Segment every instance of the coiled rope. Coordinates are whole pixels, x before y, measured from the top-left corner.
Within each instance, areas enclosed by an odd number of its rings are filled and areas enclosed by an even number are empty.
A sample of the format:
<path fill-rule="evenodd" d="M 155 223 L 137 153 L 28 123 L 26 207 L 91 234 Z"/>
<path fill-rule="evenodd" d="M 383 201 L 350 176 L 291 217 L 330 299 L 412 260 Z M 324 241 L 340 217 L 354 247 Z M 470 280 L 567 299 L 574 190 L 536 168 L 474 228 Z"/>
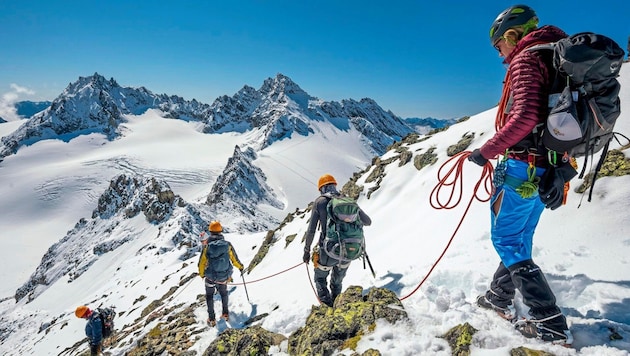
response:
<path fill-rule="evenodd" d="M 430 197 L 430 204 L 435 209 L 453 209 L 460 203 L 463 195 L 463 166 L 467 159 L 470 155 L 471 151 L 463 151 L 453 156 L 442 165 L 438 171 L 438 182 L 432 191 Z M 461 226 L 466 215 L 473 201 L 487 202 L 491 199 L 493 192 L 493 187 L 492 182 L 494 169 L 491 163 L 488 162 L 484 165 L 482 173 L 474 188 L 474 193 L 469 202 L 457 226 L 444 249 L 420 283 L 408 294 L 400 298 L 401 301 L 406 299 L 415 293 L 423 284 L 428 278 L 446 253 Z M 449 188 L 451 193 L 447 192 L 448 198 L 444 203 L 442 200 L 443 190 Z M 482 184 L 488 197 L 481 197 L 479 192 Z M 452 166 L 447 166 L 452 163 Z"/>

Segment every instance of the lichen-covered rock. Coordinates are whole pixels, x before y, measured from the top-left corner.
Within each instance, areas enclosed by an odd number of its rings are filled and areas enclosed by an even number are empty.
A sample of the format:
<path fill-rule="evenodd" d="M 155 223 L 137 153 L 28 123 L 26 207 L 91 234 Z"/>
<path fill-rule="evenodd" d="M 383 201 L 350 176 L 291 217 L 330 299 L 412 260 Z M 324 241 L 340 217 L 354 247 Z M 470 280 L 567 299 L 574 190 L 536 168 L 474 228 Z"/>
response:
<path fill-rule="evenodd" d="M 361 286 L 352 286 L 337 297 L 332 308 L 325 306 L 313 306 L 311 313 L 307 319 L 305 326 L 300 328 L 290 335 L 288 349 L 290 355 L 332 355 L 337 350 L 355 347 L 361 336 L 374 331 L 376 319 L 384 319 L 391 323 L 408 317 L 397 295 L 390 290 L 382 288 L 372 288 L 364 296 Z"/>
<path fill-rule="evenodd" d="M 136 345 L 124 354 L 128 356 L 163 355 L 180 355 L 178 356 L 190 355 L 188 349 L 193 346 L 195 341 L 192 337 L 191 327 L 197 323 L 194 317 L 194 305 L 190 305 L 179 312 L 173 314 L 168 318 L 168 322 L 160 322 L 141 338 L 136 341 Z M 133 330 L 122 330 L 121 337 L 129 335 Z M 171 311 L 165 310 L 164 315 L 168 314 Z"/>
<path fill-rule="evenodd" d="M 554 354 L 539 350 L 534 350 L 526 348 L 521 346 L 510 351 L 510 356 L 554 356 Z"/>
<path fill-rule="evenodd" d="M 622 176 L 630 174 L 630 159 L 626 158 L 623 152 L 617 149 L 608 151 L 607 155 L 597 176 L 598 179 L 607 176 Z M 582 193 L 589 189 L 592 183 L 593 177 L 593 173 L 588 173 L 584 178 L 582 184 L 575 189 L 575 192 Z"/>
<path fill-rule="evenodd" d="M 399 159 L 400 159 L 399 163 L 399 167 L 403 166 L 408 163 L 411 159 L 413 155 L 412 152 L 407 149 L 404 149 L 400 154 Z"/>
<path fill-rule="evenodd" d="M 466 356 L 470 355 L 470 346 L 472 343 L 472 337 L 478 330 L 473 327 L 468 323 L 464 323 L 452 328 L 445 334 L 441 337 L 447 340 L 451 348 L 451 354 L 455 356 Z"/>
<path fill-rule="evenodd" d="M 467 149 L 472 141 L 474 139 L 475 135 L 474 133 L 468 133 L 464 135 L 463 135 L 459 142 L 457 144 L 449 146 L 447 149 L 447 156 L 451 157 Z"/>
<path fill-rule="evenodd" d="M 429 149 L 425 153 L 417 155 L 414 158 L 414 166 L 417 170 L 421 170 L 423 167 L 434 164 L 437 162 L 437 154 L 434 153 L 435 149 L 435 147 L 433 147 Z"/>
<path fill-rule="evenodd" d="M 285 336 L 268 331 L 259 326 L 243 329 L 227 329 L 218 336 L 210 345 L 202 355 L 206 356 L 222 355 L 231 356 L 267 355 L 269 348 L 273 345 L 279 345 L 282 341 L 287 340 Z"/>

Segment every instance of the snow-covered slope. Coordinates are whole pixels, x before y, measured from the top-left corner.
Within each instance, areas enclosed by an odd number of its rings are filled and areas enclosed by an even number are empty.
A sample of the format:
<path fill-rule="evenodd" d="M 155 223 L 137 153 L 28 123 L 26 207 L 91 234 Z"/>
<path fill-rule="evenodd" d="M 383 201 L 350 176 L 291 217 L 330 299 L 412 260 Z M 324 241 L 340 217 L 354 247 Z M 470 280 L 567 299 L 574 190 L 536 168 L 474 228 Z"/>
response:
<path fill-rule="evenodd" d="M 376 273 L 376 279 L 357 261 L 350 268 L 344 286 L 387 287 L 401 297 L 410 321 L 391 325 L 379 322 L 374 331 L 357 342 L 357 353 L 373 347 L 385 355 L 450 355 L 450 350 L 441 335 L 454 326 L 466 321 L 479 330 L 473 338 L 472 355 L 508 355 L 510 349 L 523 345 L 561 355 L 628 355 L 630 351 L 630 287 L 626 273 L 630 258 L 630 202 L 630 176 L 604 177 L 597 182 L 593 202 L 581 201 L 581 195 L 571 191 L 568 205 L 543 214 L 535 239 L 534 260 L 542 267 L 575 335 L 573 350 L 523 338 L 503 320 L 472 305 L 475 297 L 485 290 L 499 261 L 489 239 L 488 204 L 472 200 L 474 184 L 481 175 L 481 168 L 464 161 L 462 201 L 454 208 L 438 210 L 431 206 L 430 199 L 448 148 L 474 132 L 471 149 L 478 147 L 493 133 L 495 109 L 490 109 L 421 141 L 409 141 L 384 154 L 363 174 L 356 176 L 356 184 L 363 187 L 358 201 L 374 222 L 366 231 L 368 252 Z M 185 244 L 174 244 L 172 237 L 182 228 L 171 219 L 161 224 L 150 223 L 143 213 L 133 216 L 116 215 L 109 217 L 116 228 L 105 234 L 94 234 L 94 229 L 78 232 L 84 240 L 104 239 L 108 233 L 130 237 L 122 246 L 96 257 L 89 268 L 69 283 L 70 276 L 58 279 L 28 304 L 8 299 L 0 304 L 2 322 L 0 350 L 8 354 L 59 354 L 82 339 L 84 322 L 72 315 L 76 305 L 116 305 L 119 315 L 117 323 L 120 332 L 134 332 L 108 351 L 118 355 L 133 347 L 134 340 L 160 323 L 168 323 L 168 315 L 192 303 L 195 322 L 189 326 L 198 338 L 188 350 L 200 353 L 217 337 L 217 329 L 207 329 L 204 324 L 206 316 L 201 279 L 194 277 L 197 256 L 182 257 L 199 246 L 192 229 Z M 178 135 L 176 129 L 186 133 L 192 123 L 156 120 L 144 126 L 143 115 L 130 120 L 130 141 L 119 140 L 102 146 L 103 139 L 93 135 L 83 140 L 71 141 L 84 156 L 68 150 L 68 144 L 35 144 L 6 159 L 0 171 L 4 179 L 13 178 L 13 189 L 2 187 L 3 196 L 16 201 L 29 195 L 27 179 L 34 166 L 44 166 L 49 177 L 85 161 L 82 157 L 90 157 L 93 163 L 100 154 L 104 162 L 122 152 L 133 157 L 120 166 L 129 168 L 142 167 L 143 174 L 201 178 L 201 169 L 188 168 L 207 154 L 209 147 L 200 154 L 196 135 Z M 309 215 L 305 205 L 284 203 L 290 213 L 299 210 L 274 233 L 268 254 L 247 276 L 247 294 L 238 283 L 230 287 L 231 323 L 237 327 L 252 316 L 270 313 L 256 324 L 287 336 L 303 324 L 313 304 L 317 303 L 311 284 L 312 270 L 301 265 L 302 237 Z M 268 185 L 278 191 L 279 200 L 294 201 L 296 195 L 311 200 L 318 196 L 314 184 L 321 173 L 343 172 L 353 162 L 336 159 L 344 149 L 357 153 L 338 132 L 322 125 L 322 134 L 279 141 L 259 152 L 252 162 L 264 171 Z M 253 259 L 267 233 L 240 234 L 232 230 L 226 234 L 246 264 Z M 199 209 L 201 218 L 208 219 L 198 203 L 209 195 L 211 182 L 202 189 L 179 178 L 170 188 Z M 615 128 L 626 134 L 630 132 L 630 110 L 626 101 L 630 86 L 630 68 L 625 64 L 622 70 L 622 114 Z M 30 217 L 2 207 L 12 217 L 2 222 L 11 231 L 23 231 Z M 215 136 L 231 144 L 212 146 L 228 160 L 241 136 L 224 134 Z M 156 300 L 161 299 L 168 314 L 149 322 L 144 311 Z M 62 209 L 47 212 L 49 221 L 79 221 Z M 417 168 L 421 155 L 435 153 L 436 163 Z M 53 191 L 62 196 L 75 180 L 68 178 Z M 43 237 L 48 226 L 35 223 L 31 230 Z M 86 216 L 96 208 L 99 194 L 82 212 Z M 270 354 L 286 354 L 286 345 L 270 349 Z M 45 164 L 50 154 L 68 159 Z M 435 268 L 421 288 L 415 289 L 435 264 Z M 623 339 L 610 340 L 611 330 L 616 331 Z M 82 345 L 64 354 L 76 354 L 86 347 Z M 402 160 L 405 150 L 413 155 L 409 161 Z M 30 208 L 33 214 L 42 214 L 46 209 Z M 17 252 L 4 260 L 8 261 L 20 258 Z M 206 168 L 213 161 L 205 156 Z M 9 168 L 12 176 L 1 172 Z M 18 204 L 12 210 L 23 211 Z M 185 206 L 172 211 L 187 210 Z"/>
<path fill-rule="evenodd" d="M 176 96 L 156 95 L 144 88 L 121 87 L 116 81 L 94 74 L 71 83 L 49 108 L 27 120 L 8 122 L 0 125 L 4 161 L 0 163 L 1 192 L 6 196 L 0 202 L 4 242 L 8 245 L 7 256 L 15 249 L 21 257 L 16 262 L 16 271 L 0 271 L 4 283 L 0 290 L 10 294 L 28 278 L 49 246 L 64 237 L 80 218 L 87 217 L 111 179 L 121 174 L 155 177 L 166 182 L 188 202 L 201 202 L 220 191 L 226 204 L 241 207 L 242 214 L 227 213 L 218 215 L 228 227 L 238 224 L 261 230 L 270 228 L 296 207 L 304 206 L 311 198 L 315 181 L 319 175 L 328 172 L 335 174 L 340 181 L 345 181 L 356 171 L 365 167 L 374 155 L 373 144 L 391 143 L 394 138 L 374 132 L 368 138 L 348 123 L 350 118 L 337 117 L 336 121 L 313 119 L 302 113 L 308 106 L 301 106 L 309 96 L 288 78 L 281 75 L 267 79 L 259 91 L 251 89 L 259 98 L 254 114 L 244 117 L 229 112 L 224 104 L 221 109 L 194 101 L 186 101 Z M 235 184 L 219 190 L 223 183 L 216 181 L 219 176 L 228 177 L 226 166 L 236 147 L 260 147 L 265 134 L 279 135 L 249 163 L 253 167 L 259 167 L 269 182 L 269 194 L 275 196 L 275 202 L 250 200 Z M 249 130 L 217 129 L 220 133 L 203 133 L 207 120 L 214 120 L 220 112 L 225 120 L 261 123 L 260 127 L 250 126 Z M 284 134 L 279 134 L 277 121 L 295 114 L 308 122 L 309 136 L 293 135 L 290 126 Z M 237 108 L 248 103 L 243 94 L 236 95 L 230 105 Z M 3 223 L 28 217 L 30 223 L 21 225 Z M 278 117 L 262 108 L 275 108 Z M 302 151 L 320 153 L 311 157 L 304 155 Z M 345 119 L 346 125 L 342 131 L 337 128 Z M 39 226 L 46 225 L 46 231 L 42 234 Z M 214 206 L 216 212 L 227 210 Z M 236 181 L 247 177 L 231 177 Z M 273 115 L 264 121 L 264 114 Z M 361 120 L 373 120 L 365 116 Z"/>

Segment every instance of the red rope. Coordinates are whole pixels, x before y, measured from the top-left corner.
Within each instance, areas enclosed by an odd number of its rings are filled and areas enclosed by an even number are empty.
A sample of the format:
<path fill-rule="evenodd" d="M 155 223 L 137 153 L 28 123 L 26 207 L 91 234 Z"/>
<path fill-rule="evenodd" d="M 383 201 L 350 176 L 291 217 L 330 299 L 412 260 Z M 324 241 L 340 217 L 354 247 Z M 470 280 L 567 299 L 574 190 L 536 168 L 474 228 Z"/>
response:
<path fill-rule="evenodd" d="M 276 273 L 259 279 L 248 281 L 250 282 L 245 282 L 248 284 L 258 282 L 278 275 L 283 273 L 288 272 L 288 271 L 298 267 L 304 263 L 300 263 L 296 265 L 279 272 Z M 226 283 L 229 285 L 242 285 L 245 283 L 236 282 L 238 283 L 234 283 L 230 282 L 232 283 Z M 217 283 L 220 284 L 222 283 Z"/>
<path fill-rule="evenodd" d="M 452 157 L 442 165 L 438 171 L 438 183 L 431 193 L 430 198 L 431 206 L 436 209 L 451 209 L 457 206 L 461 200 L 463 189 L 463 165 L 466 161 L 471 151 L 464 151 Z M 483 168 L 483 172 L 474 189 L 474 193 L 469 202 L 455 230 L 451 236 L 446 246 L 438 258 L 431 267 L 426 275 L 413 291 L 399 299 L 402 301 L 414 294 L 423 284 L 428 278 L 446 253 L 452 242 L 456 234 L 460 228 L 469 209 L 475 199 L 481 202 L 486 202 L 490 200 L 492 196 L 493 190 L 492 184 L 493 168 L 491 163 L 487 162 Z M 450 187 L 451 189 L 448 200 L 444 203 L 440 201 L 441 190 L 445 187 Z M 488 197 L 483 198 L 478 195 L 478 191 L 483 184 Z M 458 160 L 453 165 L 444 176 L 442 172 L 448 164 L 454 160 Z M 450 204 L 457 189 L 459 189 L 458 195 L 454 204 Z"/>
<path fill-rule="evenodd" d="M 321 300 L 320 300 L 316 290 L 313 284 L 313 279 L 311 279 L 311 275 L 310 275 L 308 263 L 305 263 L 305 265 L 309 281 L 312 289 L 316 298 L 320 304 L 322 304 Z"/>
<path fill-rule="evenodd" d="M 510 75 L 509 69 L 506 73 L 503 83 L 502 95 L 499 103 L 497 113 L 495 119 L 495 130 L 498 131 L 505 125 L 506 116 L 505 110 L 509 101 L 510 94 L 511 90 Z"/>
<path fill-rule="evenodd" d="M 431 192 L 430 199 L 431 206 L 435 209 L 451 209 L 456 207 L 461 201 L 463 193 L 463 166 L 471 152 L 465 151 L 453 156 L 442 165 L 438 171 L 438 183 Z M 428 278 L 446 253 L 452 242 L 456 234 L 460 228 L 469 209 L 475 199 L 481 202 L 486 202 L 491 199 L 493 191 L 492 183 L 493 167 L 491 163 L 487 162 L 483 169 L 482 174 L 475 186 L 474 193 L 467 206 L 462 217 L 444 249 L 436 261 L 434 262 L 429 271 L 415 289 L 405 296 L 400 298 L 401 301 L 409 297 L 419 290 L 422 285 Z M 306 268 L 308 277 L 311 282 L 311 287 L 316 297 L 319 301 L 316 290 L 311 280 L 308 263 L 300 263 L 277 273 L 246 283 L 254 283 L 279 275 L 304 264 Z M 446 187 L 451 189 L 446 202 L 443 202 L 440 197 L 443 196 L 442 190 Z M 478 195 L 482 183 L 488 196 L 482 197 Z M 456 161 L 450 168 L 446 168 L 451 161 Z M 242 285 L 245 283 L 227 283 L 230 285 Z M 456 200 L 453 204 L 454 196 Z M 447 169 L 446 173 L 443 172 Z"/>

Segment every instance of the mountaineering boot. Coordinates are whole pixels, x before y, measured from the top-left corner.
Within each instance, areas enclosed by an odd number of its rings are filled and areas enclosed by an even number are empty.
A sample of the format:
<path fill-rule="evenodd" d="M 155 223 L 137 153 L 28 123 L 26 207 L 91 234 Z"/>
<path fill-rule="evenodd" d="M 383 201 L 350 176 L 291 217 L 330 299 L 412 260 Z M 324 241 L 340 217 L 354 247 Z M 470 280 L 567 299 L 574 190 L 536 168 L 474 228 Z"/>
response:
<path fill-rule="evenodd" d="M 333 302 L 330 297 L 331 296 L 326 296 L 321 298 L 320 299 L 320 303 L 325 305 L 329 307 L 333 307 Z"/>
<path fill-rule="evenodd" d="M 222 313 L 221 319 L 225 320 L 227 323 L 229 320 L 229 315 L 228 313 L 224 313 L 223 315 Z"/>
<path fill-rule="evenodd" d="M 573 337 L 567 325 L 566 320 L 560 309 L 556 304 L 556 299 L 548 284 L 544 275 L 538 266 L 530 260 L 526 260 L 509 267 L 515 285 L 521 293 L 523 297 L 523 303 L 530 308 L 529 313 L 532 319 L 517 322 L 515 326 L 524 336 L 529 337 L 537 338 L 541 340 L 567 346 L 573 343 Z"/>
<path fill-rule="evenodd" d="M 520 320 L 515 323 L 515 328 L 524 336 L 528 338 L 535 338 L 558 345 L 569 346 L 573 343 L 572 333 L 566 327 L 566 318 L 560 313 L 558 313 L 542 319 L 538 319 Z"/>
<path fill-rule="evenodd" d="M 211 327 L 217 326 L 216 325 L 216 320 L 208 318 L 207 321 L 207 325 Z"/>
<path fill-rule="evenodd" d="M 514 322 L 517 318 L 515 307 L 511 304 L 504 307 L 499 306 L 494 304 L 488 299 L 487 299 L 485 295 L 478 295 L 476 303 L 479 307 L 486 309 L 494 311 L 501 317 L 509 321 Z"/>

